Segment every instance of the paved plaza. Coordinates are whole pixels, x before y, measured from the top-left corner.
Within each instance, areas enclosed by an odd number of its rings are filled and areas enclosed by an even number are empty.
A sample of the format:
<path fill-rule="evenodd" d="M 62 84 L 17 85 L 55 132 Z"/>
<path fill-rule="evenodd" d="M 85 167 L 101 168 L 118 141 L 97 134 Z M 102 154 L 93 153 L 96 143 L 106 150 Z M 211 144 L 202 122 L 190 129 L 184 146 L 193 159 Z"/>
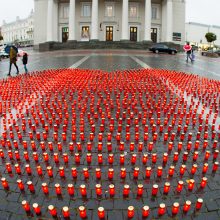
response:
<path fill-rule="evenodd" d="M 130 219 L 180 219 L 215 220 L 220 219 L 220 178 L 219 174 L 220 108 L 220 59 L 201 57 L 198 53 L 195 63 L 186 63 L 184 54 L 171 55 L 150 53 L 145 51 L 129 50 L 74 50 L 39 53 L 30 49 L 28 68 L 31 74 L 24 75 L 21 60 L 17 60 L 21 75 L 17 76 L 12 68 L 12 77 L 7 77 L 8 69 L 8 60 L 0 61 L 0 173 L 1 177 L 0 190 L 0 219 L 93 219 L 125 220 Z"/>

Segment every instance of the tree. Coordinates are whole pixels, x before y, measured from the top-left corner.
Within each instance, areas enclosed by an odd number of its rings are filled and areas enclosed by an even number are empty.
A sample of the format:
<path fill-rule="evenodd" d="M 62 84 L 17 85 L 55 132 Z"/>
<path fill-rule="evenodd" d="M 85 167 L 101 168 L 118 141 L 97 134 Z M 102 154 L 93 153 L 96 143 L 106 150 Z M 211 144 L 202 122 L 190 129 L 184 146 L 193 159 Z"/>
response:
<path fill-rule="evenodd" d="M 208 43 L 209 41 L 210 45 L 211 47 L 211 43 L 215 41 L 217 39 L 216 34 L 212 33 L 213 32 L 210 32 L 206 33 L 205 37 Z"/>
<path fill-rule="evenodd" d="M 0 41 L 4 40 L 3 39 L 3 36 L 1 34 L 0 36 Z"/>

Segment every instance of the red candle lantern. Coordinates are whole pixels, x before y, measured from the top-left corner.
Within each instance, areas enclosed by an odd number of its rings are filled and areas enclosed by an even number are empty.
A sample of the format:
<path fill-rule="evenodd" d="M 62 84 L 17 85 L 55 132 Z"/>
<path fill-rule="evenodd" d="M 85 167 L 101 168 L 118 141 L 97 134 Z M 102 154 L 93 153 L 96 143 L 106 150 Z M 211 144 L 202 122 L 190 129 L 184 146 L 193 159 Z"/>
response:
<path fill-rule="evenodd" d="M 167 141 L 168 139 L 168 133 L 164 133 L 164 141 Z"/>
<path fill-rule="evenodd" d="M 136 154 L 132 154 L 131 161 L 132 164 L 134 165 L 136 162 L 137 155 Z"/>
<path fill-rule="evenodd" d="M 185 213 L 189 211 L 191 206 L 191 201 L 187 200 L 184 205 L 183 208 L 183 210 Z"/>
<path fill-rule="evenodd" d="M 77 178 L 77 169 L 74 167 L 71 168 L 72 173 L 72 177 L 75 178 Z"/>
<path fill-rule="evenodd" d="M 180 168 L 180 172 L 179 170 L 180 174 L 180 175 L 184 175 L 186 169 L 186 165 L 182 164 Z"/>
<path fill-rule="evenodd" d="M 73 184 L 70 183 L 69 185 L 68 183 L 67 190 L 70 196 L 73 196 L 74 194 L 74 189 Z"/>
<path fill-rule="evenodd" d="M 173 161 L 174 163 L 178 161 L 179 155 L 179 153 L 178 152 L 174 152 L 173 159 Z"/>
<path fill-rule="evenodd" d="M 32 181 L 28 181 L 27 184 L 29 189 L 31 193 L 34 193 L 35 191 L 34 185 L 33 185 Z"/>
<path fill-rule="evenodd" d="M 65 205 L 62 209 L 63 217 L 65 218 L 69 218 L 70 216 L 69 208 L 66 206 Z"/>
<path fill-rule="evenodd" d="M 81 218 L 86 218 L 87 217 L 86 208 L 83 206 L 81 206 L 78 208 L 79 212 Z"/>
<path fill-rule="evenodd" d="M 56 183 L 55 186 L 55 191 L 57 195 L 61 195 L 62 193 L 62 192 L 60 184 Z"/>
<path fill-rule="evenodd" d="M 215 150 L 213 156 L 213 160 L 216 160 L 218 158 L 219 150 Z"/>
<path fill-rule="evenodd" d="M 157 155 L 158 154 L 154 153 L 152 155 L 152 163 L 156 163 L 157 161 Z"/>
<path fill-rule="evenodd" d="M 206 151 L 205 153 L 204 160 L 208 160 L 210 156 L 210 151 Z"/>
<path fill-rule="evenodd" d="M 170 183 L 169 182 L 165 182 L 164 187 L 164 191 L 163 192 L 164 194 L 168 194 L 170 189 Z"/>
<path fill-rule="evenodd" d="M 53 217 L 57 217 L 57 213 L 56 209 L 53 205 L 50 205 L 49 204 L 48 209 L 50 213 Z"/>
<path fill-rule="evenodd" d="M 108 152 L 112 152 L 112 143 L 110 142 L 107 143 L 107 148 Z"/>
<path fill-rule="evenodd" d="M 161 177 L 163 173 L 163 169 L 162 166 L 159 166 L 157 170 L 157 177 Z"/>
<path fill-rule="evenodd" d="M 114 175 L 114 169 L 113 168 L 109 168 L 108 171 L 108 177 L 110 180 L 113 179 Z"/>
<path fill-rule="evenodd" d="M 99 219 L 104 219 L 105 217 L 105 211 L 103 207 L 98 207 L 98 215 Z"/>
<path fill-rule="evenodd" d="M 128 209 L 128 210 L 127 214 L 128 218 L 133 218 L 134 216 L 134 207 L 133 206 L 129 206 Z"/>
<path fill-rule="evenodd" d="M 158 212 L 159 217 L 160 216 L 164 215 L 166 211 L 166 207 L 164 203 L 162 203 L 159 205 Z"/>
<path fill-rule="evenodd" d="M 158 192 L 158 185 L 156 184 L 154 184 L 152 188 L 152 196 L 156 196 Z"/>
<path fill-rule="evenodd" d="M 59 173 L 61 178 L 64 178 L 65 176 L 65 174 L 64 167 L 59 167 Z"/>
<path fill-rule="evenodd" d="M 22 191 L 24 191 L 24 185 L 21 179 L 18 179 L 17 182 L 18 188 Z"/>
<path fill-rule="evenodd" d="M 49 177 L 53 177 L 53 170 L 51 166 L 48 166 L 47 169 L 47 173 Z"/>
<path fill-rule="evenodd" d="M 181 180 L 179 180 L 178 183 L 176 190 L 179 194 L 181 191 L 182 191 L 184 182 Z"/>
<path fill-rule="evenodd" d="M 149 216 L 149 210 L 150 212 L 149 206 L 144 206 L 142 209 L 142 217 L 145 218 Z"/>
<path fill-rule="evenodd" d="M 197 164 L 193 164 L 192 168 L 191 169 L 191 174 L 194 175 L 196 173 L 198 165 L 197 167 Z"/>
<path fill-rule="evenodd" d="M 8 182 L 5 177 L 2 177 L 1 179 L 2 185 L 4 189 L 8 190 L 9 188 Z"/>
<path fill-rule="evenodd" d="M 120 177 L 123 179 L 127 178 L 126 177 L 126 168 L 121 168 L 120 173 Z"/>
<path fill-rule="evenodd" d="M 143 184 L 138 184 L 137 193 L 138 196 L 142 196 L 143 194 Z"/>
<path fill-rule="evenodd" d="M 171 165 L 168 172 L 169 176 L 173 176 L 175 171 L 175 167 L 172 165 Z"/>
<path fill-rule="evenodd" d="M 41 188 L 42 186 L 42 190 L 44 194 L 49 194 L 49 189 L 47 183 L 42 183 Z"/>
<path fill-rule="evenodd" d="M 173 147 L 173 142 L 169 142 L 168 145 L 168 151 L 172 151 Z"/>
<path fill-rule="evenodd" d="M 98 154 L 98 163 L 101 164 L 103 163 L 103 158 L 102 154 Z"/>
<path fill-rule="evenodd" d="M 112 184 L 110 184 L 109 187 L 109 193 L 112 198 L 115 194 L 115 186 Z"/>
<path fill-rule="evenodd" d="M 43 155 L 44 161 L 47 162 L 49 161 L 49 156 L 47 152 L 44 152 Z"/>
<path fill-rule="evenodd" d="M 139 174 L 139 168 L 137 167 L 134 168 L 133 177 L 137 179 Z"/>
<path fill-rule="evenodd" d="M 193 161 L 196 161 L 198 158 L 198 153 L 199 155 L 198 151 L 195 151 L 193 155 Z"/>
<path fill-rule="evenodd" d="M 216 172 L 218 170 L 219 162 L 218 163 L 217 161 L 213 163 L 213 165 L 212 172 Z"/>
<path fill-rule="evenodd" d="M 201 181 L 200 186 L 201 188 L 205 188 L 207 183 L 207 177 L 203 177 Z"/>
<path fill-rule="evenodd" d="M 63 159 L 64 163 L 68 163 L 69 158 L 67 153 L 63 153 Z"/>
<path fill-rule="evenodd" d="M 99 152 L 103 151 L 102 150 L 103 145 L 102 142 L 98 142 L 98 147 L 97 147 Z"/>
<path fill-rule="evenodd" d="M 196 204 L 196 210 L 200 210 L 203 204 L 203 199 L 202 198 L 198 198 Z"/>
<path fill-rule="evenodd" d="M 80 192 L 82 197 L 83 197 L 87 196 L 87 192 L 86 187 L 83 183 L 81 186 L 80 184 Z"/>
<path fill-rule="evenodd" d="M 102 196 L 102 188 L 100 184 L 96 184 L 96 192 L 97 196 Z"/>
<path fill-rule="evenodd" d="M 80 163 L 80 154 L 79 153 L 75 153 L 75 163 L 78 164 Z"/>
<path fill-rule="evenodd" d="M 27 164 L 25 165 L 25 169 L 28 175 L 32 175 L 32 171 L 30 166 L 31 165 Z"/>
<path fill-rule="evenodd" d="M 21 173 L 21 169 L 19 164 L 15 164 L 15 169 L 16 173 L 20 175 Z"/>
<path fill-rule="evenodd" d="M 151 167 L 147 167 L 145 171 L 146 178 L 150 178 L 152 170 Z"/>
<path fill-rule="evenodd" d="M 123 192 L 123 196 L 128 197 L 130 192 L 130 188 L 129 185 L 125 184 L 127 185 L 124 185 Z"/>
<path fill-rule="evenodd" d="M 54 153 L 54 161 L 55 163 L 59 163 L 59 157 L 58 153 Z"/>
<path fill-rule="evenodd" d="M 24 154 L 23 152 L 25 160 L 28 161 L 29 161 L 29 156 L 27 151 L 24 151 Z"/>
<path fill-rule="evenodd" d="M 89 178 L 89 173 L 88 168 L 83 168 L 83 170 L 84 178 L 87 179 Z"/>
<path fill-rule="evenodd" d="M 23 200 L 22 203 L 23 208 L 26 212 L 30 212 L 30 207 L 29 203 L 25 200 Z"/>
<path fill-rule="evenodd" d="M 172 207 L 172 214 L 174 215 L 178 214 L 179 210 L 179 203 L 177 202 L 175 202 Z"/>
<path fill-rule="evenodd" d="M 190 179 L 188 182 L 188 190 L 191 191 L 193 190 L 195 181 L 193 180 L 195 179 Z"/>
<path fill-rule="evenodd" d="M 166 164 L 168 160 L 168 153 L 165 152 L 163 155 L 163 163 Z"/>
<path fill-rule="evenodd" d="M 12 173 L 12 168 L 10 163 L 6 163 L 6 169 L 8 173 Z"/>
<path fill-rule="evenodd" d="M 86 158 L 88 164 L 90 164 L 92 161 L 92 154 L 91 153 L 87 153 Z"/>
<path fill-rule="evenodd" d="M 131 152 L 134 151 L 134 145 L 135 147 L 134 142 L 130 142 L 130 150 Z"/>
<path fill-rule="evenodd" d="M 148 147 L 148 151 L 152 151 L 153 149 L 153 142 L 149 142 Z"/>
<path fill-rule="evenodd" d="M 41 211 L 40 206 L 36 203 L 34 203 L 33 206 L 34 212 L 35 210 L 36 215 L 41 215 Z"/>

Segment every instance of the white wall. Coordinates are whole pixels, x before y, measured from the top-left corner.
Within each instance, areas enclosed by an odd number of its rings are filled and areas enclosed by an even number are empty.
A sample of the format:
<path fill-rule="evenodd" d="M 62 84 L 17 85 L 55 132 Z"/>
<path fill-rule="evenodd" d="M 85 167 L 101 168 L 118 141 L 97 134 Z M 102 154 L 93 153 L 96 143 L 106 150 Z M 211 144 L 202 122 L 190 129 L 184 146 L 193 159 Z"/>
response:
<path fill-rule="evenodd" d="M 220 45 L 220 27 L 211 26 L 202 24 L 194 23 L 187 23 L 185 24 L 186 30 L 186 41 L 193 42 L 197 44 L 201 44 L 199 43 L 206 44 L 207 42 L 205 36 L 207 32 L 212 32 L 216 34 L 217 35 L 217 39 L 215 42 L 216 45 Z"/>

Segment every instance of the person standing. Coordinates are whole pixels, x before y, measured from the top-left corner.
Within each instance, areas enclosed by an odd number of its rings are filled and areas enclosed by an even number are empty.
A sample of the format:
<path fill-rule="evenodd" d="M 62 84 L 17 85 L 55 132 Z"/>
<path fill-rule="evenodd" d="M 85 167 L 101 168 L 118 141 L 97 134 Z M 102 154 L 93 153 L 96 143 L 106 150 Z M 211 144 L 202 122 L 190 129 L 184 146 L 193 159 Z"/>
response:
<path fill-rule="evenodd" d="M 192 50 L 192 47 L 189 43 L 188 41 L 186 45 L 184 45 L 183 49 L 185 50 L 186 54 L 186 61 L 187 63 L 190 58 L 191 62 L 192 62 L 191 54 Z"/>
<path fill-rule="evenodd" d="M 9 55 L 10 59 L 10 63 L 8 76 L 11 76 L 11 67 L 13 63 L 14 65 L 15 66 L 17 71 L 17 76 L 19 74 L 19 70 L 17 64 L 16 65 L 17 59 L 17 53 L 13 47 L 12 48 L 11 46 Z"/>
<path fill-rule="evenodd" d="M 24 67 L 26 75 L 28 73 L 27 66 L 26 66 L 28 62 L 28 56 L 26 52 L 23 54 L 23 59 L 22 60 Z"/>

